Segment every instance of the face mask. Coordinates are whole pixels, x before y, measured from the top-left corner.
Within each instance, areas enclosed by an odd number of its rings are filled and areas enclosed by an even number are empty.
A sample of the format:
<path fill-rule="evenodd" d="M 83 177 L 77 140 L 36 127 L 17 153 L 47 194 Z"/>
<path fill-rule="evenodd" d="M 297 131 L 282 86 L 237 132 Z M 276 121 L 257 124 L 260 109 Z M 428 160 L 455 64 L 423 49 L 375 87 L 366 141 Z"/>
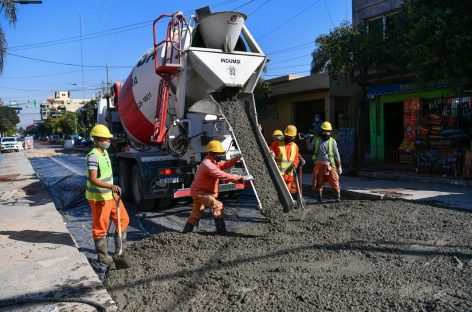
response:
<path fill-rule="evenodd" d="M 284 138 L 281 136 L 274 136 L 273 139 L 279 141 L 280 141 Z"/>
<path fill-rule="evenodd" d="M 98 142 L 98 146 L 103 150 L 105 150 L 109 148 L 110 146 L 110 142 L 105 141 L 101 142 L 102 141 Z"/>
<path fill-rule="evenodd" d="M 217 162 L 219 162 L 225 160 L 225 156 L 224 154 L 222 155 L 215 155 L 214 157 Z"/>
<path fill-rule="evenodd" d="M 322 134 L 321 136 L 324 141 L 325 141 L 330 139 L 330 135 L 328 134 Z"/>

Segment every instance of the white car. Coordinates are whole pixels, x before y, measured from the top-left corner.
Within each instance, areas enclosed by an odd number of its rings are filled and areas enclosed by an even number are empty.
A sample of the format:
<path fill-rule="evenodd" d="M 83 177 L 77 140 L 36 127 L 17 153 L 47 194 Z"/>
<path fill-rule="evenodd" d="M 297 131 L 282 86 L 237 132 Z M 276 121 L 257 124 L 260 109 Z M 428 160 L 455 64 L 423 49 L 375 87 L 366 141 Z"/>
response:
<path fill-rule="evenodd" d="M 0 143 L 0 148 L 1 152 L 11 151 L 13 150 L 19 152 L 21 148 L 21 142 L 18 142 L 15 137 L 2 137 Z"/>

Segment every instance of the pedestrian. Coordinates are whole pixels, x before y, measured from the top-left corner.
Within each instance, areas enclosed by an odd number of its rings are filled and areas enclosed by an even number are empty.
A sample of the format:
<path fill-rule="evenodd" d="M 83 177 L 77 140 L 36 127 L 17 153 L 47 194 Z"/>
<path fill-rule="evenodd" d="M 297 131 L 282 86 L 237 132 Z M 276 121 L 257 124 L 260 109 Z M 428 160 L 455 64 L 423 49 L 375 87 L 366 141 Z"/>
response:
<path fill-rule="evenodd" d="M 113 184 L 113 175 L 111 162 L 107 150 L 110 145 L 110 140 L 113 136 L 107 127 L 97 123 L 91 130 L 90 135 L 94 140 L 94 147 L 87 156 L 87 172 L 86 197 L 92 210 L 92 234 L 99 262 L 109 266 L 113 265 L 113 258 L 108 255 L 107 238 L 107 234 L 110 218 L 112 219 L 117 230 L 117 214 L 114 197 L 117 194 L 121 194 L 121 190 L 119 186 Z M 125 242 L 127 237 L 126 230 L 129 222 L 129 218 L 126 210 L 121 200 L 119 204 L 122 233 L 122 241 Z M 115 232 L 115 254 L 117 254 L 119 247 L 119 238 L 116 230 Z"/>
<path fill-rule="evenodd" d="M 323 202 L 322 190 L 326 178 L 330 184 L 332 189 L 336 192 L 336 201 L 341 202 L 339 177 L 342 173 L 341 161 L 337 145 L 336 140 L 331 137 L 332 126 L 330 122 L 326 121 L 322 123 L 320 128 L 321 132 L 321 136 L 314 137 L 309 145 L 309 150 L 313 150 L 313 160 L 315 164 L 312 179 L 312 187 L 317 194 L 318 200 L 319 202 Z"/>
<path fill-rule="evenodd" d="M 190 189 L 191 196 L 193 200 L 193 206 L 192 211 L 183 229 L 183 233 L 187 233 L 192 232 L 194 228 L 199 222 L 204 212 L 204 208 L 211 208 L 216 227 L 216 233 L 221 234 L 226 233 L 226 228 L 223 216 L 224 212 L 223 203 L 216 199 L 219 192 L 219 180 L 225 181 L 242 183 L 246 180 L 243 176 L 230 174 L 222 170 L 232 168 L 241 158 L 241 156 L 237 156 L 230 160 L 224 161 L 226 153 L 221 142 L 217 140 L 212 140 L 207 144 L 208 154 L 202 161 L 198 167 Z"/>
<path fill-rule="evenodd" d="M 297 128 L 293 125 L 288 125 L 285 129 L 283 134 L 284 136 L 283 140 L 279 140 L 272 143 L 271 148 L 274 154 L 274 157 L 278 167 L 279 171 L 283 178 L 292 196 L 295 196 L 298 192 L 294 176 L 293 170 L 298 167 L 301 160 L 299 153 L 299 149 L 296 143 L 294 142 L 297 134 Z"/>

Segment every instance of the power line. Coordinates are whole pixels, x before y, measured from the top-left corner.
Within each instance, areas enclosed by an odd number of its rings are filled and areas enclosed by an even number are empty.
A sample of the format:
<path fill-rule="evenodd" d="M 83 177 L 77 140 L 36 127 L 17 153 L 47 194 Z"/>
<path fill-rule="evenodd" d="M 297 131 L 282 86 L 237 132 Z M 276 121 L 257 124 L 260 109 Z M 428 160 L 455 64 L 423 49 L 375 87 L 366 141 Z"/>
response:
<path fill-rule="evenodd" d="M 100 65 L 85 65 L 69 63 L 58 62 L 49 60 L 46 60 L 23 56 L 7 52 L 6 53 L 6 54 L 21 58 L 37 61 L 42 62 L 55 64 L 62 65 L 80 67 L 95 68 L 99 68 L 106 69 L 106 66 Z M 134 66 L 108 66 L 108 68 L 131 68 Z"/>
<path fill-rule="evenodd" d="M 45 74 L 28 76 L 17 76 L 3 77 L 2 75 L 1 79 L 21 79 L 38 78 L 52 76 L 56 76 L 70 73 L 79 72 L 81 71 L 79 70 L 71 70 L 73 71 L 68 71 L 64 72 L 56 73 Z M 90 69 L 86 70 L 83 70 L 87 72 L 92 71 L 100 71 L 103 69 Z"/>
<path fill-rule="evenodd" d="M 276 67 L 272 67 L 272 69 L 269 65 L 268 68 L 269 72 L 271 70 L 276 70 L 288 68 L 301 67 L 310 65 L 308 64 L 299 64 L 297 65 L 286 66 Z"/>
<path fill-rule="evenodd" d="M 330 20 L 333 27 L 335 27 L 330 11 L 328 6 L 326 0 L 323 0 L 328 14 Z"/>
<path fill-rule="evenodd" d="M 267 6 L 265 5 L 271 1 L 269 0 L 267 0 L 259 6 L 253 11 L 246 15 L 249 16 L 250 16 L 254 14 L 258 11 L 265 6 Z"/>
<path fill-rule="evenodd" d="M 233 9 L 233 10 L 237 10 L 255 1 L 256 0 L 252 0 L 248 1 L 245 3 Z"/>
<path fill-rule="evenodd" d="M 311 4 L 300 11 L 298 12 L 294 15 L 287 19 L 283 22 L 269 31 L 258 38 L 260 40 L 266 37 L 272 33 L 276 30 L 280 28 L 284 25 L 286 24 L 293 19 L 297 17 L 301 14 L 305 12 L 312 7 L 317 4 L 320 0 L 316 0 Z"/>
<path fill-rule="evenodd" d="M 125 32 L 146 27 L 150 26 L 155 19 L 150 19 L 152 20 L 148 20 L 127 25 L 122 26 L 106 30 L 95 32 L 88 34 L 82 36 L 82 40 L 86 40 L 93 39 Z M 59 39 L 22 45 L 11 47 L 9 49 L 10 51 L 14 51 L 35 48 L 39 48 L 70 43 L 80 41 L 80 36 L 73 36 Z M 213 7 L 218 7 L 240 1 L 241 0 L 227 0 L 215 4 Z M 193 10 L 188 10 L 183 13 L 187 14 L 193 13 L 195 9 Z M 256 0 L 252 0 L 251 2 Z"/>
<path fill-rule="evenodd" d="M 314 42 L 308 42 L 306 43 L 305 43 L 293 46 L 279 50 L 274 51 L 265 53 L 268 55 L 272 55 L 285 52 L 292 51 L 296 49 L 305 47 L 306 46 L 314 44 Z"/>
<path fill-rule="evenodd" d="M 275 64 L 285 63 L 293 60 L 304 58 L 311 55 L 312 54 L 306 54 L 301 56 L 288 59 L 276 62 L 272 62 L 268 63 L 268 65 Z"/>

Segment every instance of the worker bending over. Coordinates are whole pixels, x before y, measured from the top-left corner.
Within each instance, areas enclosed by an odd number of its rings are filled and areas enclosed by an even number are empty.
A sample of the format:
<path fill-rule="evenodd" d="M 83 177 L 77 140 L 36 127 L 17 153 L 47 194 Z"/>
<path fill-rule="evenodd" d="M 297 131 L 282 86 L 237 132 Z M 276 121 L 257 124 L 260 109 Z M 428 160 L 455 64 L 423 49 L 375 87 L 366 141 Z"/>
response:
<path fill-rule="evenodd" d="M 276 162 L 280 173 L 282 175 L 285 182 L 291 194 L 294 195 L 298 193 L 297 187 L 294 178 L 293 170 L 298 167 L 301 160 L 299 153 L 299 149 L 297 145 L 294 141 L 297 134 L 297 128 L 293 125 L 288 125 L 284 132 L 284 139 L 275 141 L 272 143 L 270 148 L 273 153 Z"/>
<path fill-rule="evenodd" d="M 222 202 L 216 199 L 219 192 L 219 180 L 243 183 L 244 177 L 227 173 L 223 171 L 232 167 L 241 159 L 240 155 L 228 161 L 223 160 L 226 154 L 222 144 L 216 140 L 212 140 L 207 144 L 208 154 L 203 160 L 198 167 L 190 189 L 191 196 L 193 200 L 193 206 L 192 211 L 183 229 L 183 233 L 192 232 L 194 228 L 199 222 L 204 212 L 204 208 L 211 208 L 216 227 L 217 234 L 225 234 L 226 228 L 223 216 L 224 211 Z"/>
<path fill-rule="evenodd" d="M 325 180 L 327 179 L 330 184 L 332 189 L 336 192 L 336 201 L 339 202 L 341 201 L 339 177 L 342 173 L 341 161 L 336 141 L 330 136 L 332 128 L 331 123 L 325 120 L 321 126 L 321 136 L 315 136 L 308 148 L 313 151 L 313 160 L 315 164 L 312 179 L 312 186 L 317 194 L 319 202 L 323 202 L 322 191 Z"/>
<path fill-rule="evenodd" d="M 107 233 L 111 217 L 117 230 L 117 213 L 114 198 L 113 200 L 114 193 L 120 194 L 121 190 L 119 186 L 113 184 L 113 176 L 112 167 L 107 150 L 110 145 L 110 140 L 113 136 L 107 127 L 98 123 L 91 129 L 90 136 L 93 137 L 95 146 L 87 156 L 87 170 L 86 197 L 92 210 L 92 233 L 96 250 L 98 255 L 98 262 L 108 265 L 113 265 L 113 258 L 108 255 L 107 240 Z M 119 204 L 122 233 L 122 240 L 126 242 L 126 231 L 129 221 L 128 214 L 121 200 Z M 119 247 L 119 238 L 117 232 L 115 232 L 115 255 L 118 251 Z"/>

